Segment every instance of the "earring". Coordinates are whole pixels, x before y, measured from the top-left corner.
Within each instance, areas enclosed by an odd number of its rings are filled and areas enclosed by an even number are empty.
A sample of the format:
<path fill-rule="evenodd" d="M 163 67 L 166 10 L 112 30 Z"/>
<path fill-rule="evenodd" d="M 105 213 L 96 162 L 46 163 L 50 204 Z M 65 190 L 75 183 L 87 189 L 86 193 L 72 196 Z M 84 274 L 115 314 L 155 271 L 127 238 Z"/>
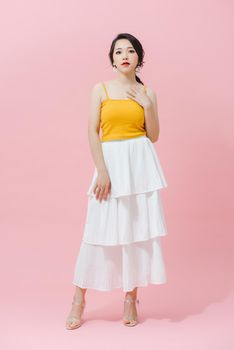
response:
<path fill-rule="evenodd" d="M 117 72 L 117 68 L 116 65 L 113 65 L 113 71 L 116 72 Z"/>
<path fill-rule="evenodd" d="M 135 71 L 137 73 L 141 72 L 140 71 L 140 66 L 136 66 Z"/>

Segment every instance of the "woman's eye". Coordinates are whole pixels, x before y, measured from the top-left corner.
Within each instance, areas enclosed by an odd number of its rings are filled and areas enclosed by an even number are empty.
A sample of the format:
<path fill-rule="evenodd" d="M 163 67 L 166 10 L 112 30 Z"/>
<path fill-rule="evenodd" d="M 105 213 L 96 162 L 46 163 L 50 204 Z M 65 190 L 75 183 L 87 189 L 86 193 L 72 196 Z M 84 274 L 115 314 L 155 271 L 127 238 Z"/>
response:
<path fill-rule="evenodd" d="M 128 51 L 132 52 L 130 53 L 134 53 L 136 51 L 132 49 Z M 116 51 L 116 54 L 121 53 L 121 51 Z"/>

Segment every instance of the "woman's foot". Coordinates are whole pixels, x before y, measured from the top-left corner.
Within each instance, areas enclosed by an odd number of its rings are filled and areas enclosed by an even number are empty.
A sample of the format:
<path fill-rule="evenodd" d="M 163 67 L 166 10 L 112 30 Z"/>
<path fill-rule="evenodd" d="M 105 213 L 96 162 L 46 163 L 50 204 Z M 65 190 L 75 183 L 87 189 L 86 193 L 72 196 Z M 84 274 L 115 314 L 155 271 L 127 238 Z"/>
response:
<path fill-rule="evenodd" d="M 128 295 L 128 296 L 125 297 L 124 304 L 124 312 L 123 321 L 124 325 L 129 326 L 135 326 L 138 322 L 138 318 L 136 306 L 136 301 L 139 305 L 139 301 L 136 297 L 134 298 Z"/>
<path fill-rule="evenodd" d="M 66 323 L 66 328 L 70 330 L 73 329 L 75 329 L 81 326 L 81 320 L 85 305 L 86 301 L 82 298 L 76 299 L 78 298 L 73 298 L 72 307 L 72 308 L 67 318 Z"/>

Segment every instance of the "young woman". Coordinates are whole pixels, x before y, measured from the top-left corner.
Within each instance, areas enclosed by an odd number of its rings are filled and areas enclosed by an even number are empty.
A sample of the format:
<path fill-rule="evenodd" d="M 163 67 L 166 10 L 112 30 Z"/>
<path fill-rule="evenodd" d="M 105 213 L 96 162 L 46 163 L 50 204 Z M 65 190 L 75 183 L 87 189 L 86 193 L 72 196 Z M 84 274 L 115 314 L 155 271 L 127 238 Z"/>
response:
<path fill-rule="evenodd" d="M 106 291 L 121 287 L 125 293 L 122 324 L 132 327 L 138 323 L 136 303 L 140 303 L 137 297 L 137 288 L 153 284 L 161 284 L 166 282 L 166 274 L 160 240 L 161 236 L 166 236 L 167 230 L 159 190 L 168 186 L 153 144 L 159 139 L 159 126 L 156 95 L 153 90 L 145 86 L 136 74 L 137 69 L 143 66 L 144 49 L 138 39 L 127 33 L 121 33 L 113 41 L 108 55 L 116 73 L 116 78 L 112 80 L 98 83 L 93 87 L 91 97 L 91 107 L 88 131 L 89 142 L 92 156 L 96 166 L 88 191 L 88 207 L 83 237 L 76 263 L 73 282 L 76 287 L 71 310 L 66 321 L 66 329 L 79 328 L 86 301 L 85 296 L 87 288 Z M 100 140 L 99 133 L 102 129 L 102 135 Z"/>

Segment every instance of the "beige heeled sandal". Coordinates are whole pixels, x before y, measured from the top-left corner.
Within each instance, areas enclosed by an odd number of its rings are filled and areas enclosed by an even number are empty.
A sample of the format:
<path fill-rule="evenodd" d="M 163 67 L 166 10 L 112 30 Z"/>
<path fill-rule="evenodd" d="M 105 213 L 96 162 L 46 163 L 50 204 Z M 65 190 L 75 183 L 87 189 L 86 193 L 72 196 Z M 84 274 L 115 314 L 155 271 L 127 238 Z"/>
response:
<path fill-rule="evenodd" d="M 125 314 L 123 318 L 122 321 L 123 319 L 123 324 L 127 326 L 134 326 L 138 324 L 139 320 L 138 321 L 138 316 L 136 316 L 136 319 L 131 318 L 129 319 L 125 318 Z M 124 302 L 124 306 L 126 302 L 127 304 L 131 303 L 135 303 L 135 302 L 139 304 L 139 299 L 127 299 L 125 298 Z"/>
<path fill-rule="evenodd" d="M 81 307 L 80 318 L 77 317 L 72 315 L 73 310 L 72 309 L 66 321 L 66 329 L 71 330 L 75 329 L 81 326 L 82 322 L 82 317 L 86 303 L 85 301 L 80 301 L 78 302 L 73 300 L 72 305 L 76 305 Z M 72 325 L 73 324 L 75 325 Z"/>

